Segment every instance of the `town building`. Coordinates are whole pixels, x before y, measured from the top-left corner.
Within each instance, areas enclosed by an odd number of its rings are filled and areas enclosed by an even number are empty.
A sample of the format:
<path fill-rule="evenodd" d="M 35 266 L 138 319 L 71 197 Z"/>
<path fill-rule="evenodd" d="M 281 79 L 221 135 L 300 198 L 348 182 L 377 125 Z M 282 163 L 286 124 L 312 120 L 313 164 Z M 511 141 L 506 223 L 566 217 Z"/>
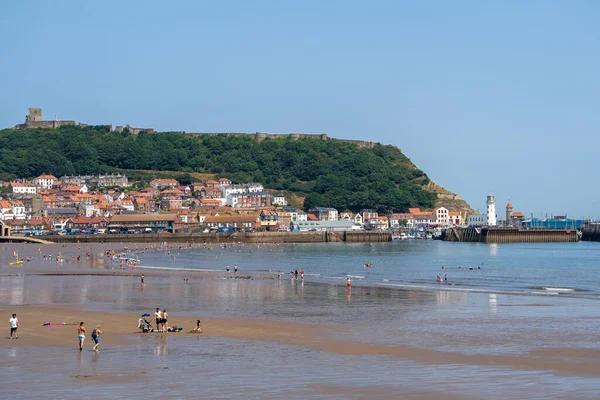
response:
<path fill-rule="evenodd" d="M 328 207 L 317 207 L 310 209 L 308 212 L 314 214 L 321 221 L 337 221 L 338 219 L 338 212 L 339 211 L 334 208 Z"/>
<path fill-rule="evenodd" d="M 127 231 L 131 230 L 136 231 L 142 231 L 151 230 L 155 232 L 165 231 L 169 232 L 173 232 L 173 225 L 176 219 L 176 214 L 119 214 L 113 216 L 110 220 L 108 227 L 110 230 L 121 231 Z"/>
<path fill-rule="evenodd" d="M 179 186 L 179 182 L 177 180 L 173 179 L 155 179 L 150 182 L 150 186 L 155 189 L 174 189 L 178 187 Z"/>
<path fill-rule="evenodd" d="M 235 231 L 254 230 L 260 228 L 260 218 L 256 215 L 237 215 L 233 216 L 206 216 L 204 223 L 209 229 L 216 230 L 220 228 L 230 228 Z"/>
<path fill-rule="evenodd" d="M 54 183 L 57 179 L 55 176 L 51 175 L 41 175 L 34 179 L 33 182 L 36 185 L 45 188 L 51 188 Z"/>
<path fill-rule="evenodd" d="M 33 194 L 37 193 L 38 189 L 37 185 L 31 182 L 25 182 L 11 182 L 10 184 L 12 189 L 12 193 L 15 194 L 27 194 L 25 193 Z"/>
<path fill-rule="evenodd" d="M 275 205 L 284 206 L 288 205 L 284 195 L 282 194 L 277 194 L 273 195 L 273 199 L 272 203 Z"/>
<path fill-rule="evenodd" d="M 234 208 L 257 208 L 268 207 L 272 205 L 272 197 L 270 193 L 266 192 L 254 192 L 250 193 L 236 194 L 229 195 L 227 200 L 227 204 Z"/>
<path fill-rule="evenodd" d="M 353 221 L 349 220 L 330 220 L 332 221 L 325 220 L 309 221 L 298 222 L 293 224 L 293 230 L 306 231 L 347 231 L 360 229 L 360 227 L 354 225 Z"/>
<path fill-rule="evenodd" d="M 126 175 L 116 174 L 100 174 L 98 175 L 89 175 L 67 176 L 60 177 L 60 181 L 65 185 L 74 185 L 78 186 L 85 185 L 93 187 L 128 187 L 129 185 L 128 179 Z"/>

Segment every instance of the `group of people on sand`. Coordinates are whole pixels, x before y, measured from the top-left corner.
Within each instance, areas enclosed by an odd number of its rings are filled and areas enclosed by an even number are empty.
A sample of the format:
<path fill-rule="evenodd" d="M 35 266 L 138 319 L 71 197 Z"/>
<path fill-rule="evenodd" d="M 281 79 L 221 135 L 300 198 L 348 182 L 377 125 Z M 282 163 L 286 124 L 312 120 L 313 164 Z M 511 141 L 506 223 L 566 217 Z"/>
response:
<path fill-rule="evenodd" d="M 235 275 L 238 271 L 238 267 L 237 264 L 235 265 L 234 266 L 234 273 Z M 228 265 L 226 265 L 226 272 L 229 273 L 230 271 L 230 266 Z"/>
<path fill-rule="evenodd" d="M 100 341 L 100 336 L 102 332 L 99 324 L 91 331 L 91 337 L 94 343 L 93 350 L 98 352 Z M 77 329 L 79 349 L 81 352 L 83 349 L 83 345 L 86 338 L 86 329 L 84 325 L 84 322 L 80 322 L 79 326 Z"/>
<path fill-rule="evenodd" d="M 168 314 L 166 308 L 165 310 L 164 308 L 162 312 L 159 307 L 157 307 L 155 313 L 155 319 L 156 327 L 159 332 L 167 332 Z M 161 328 L 162 325 L 162 330 Z"/>

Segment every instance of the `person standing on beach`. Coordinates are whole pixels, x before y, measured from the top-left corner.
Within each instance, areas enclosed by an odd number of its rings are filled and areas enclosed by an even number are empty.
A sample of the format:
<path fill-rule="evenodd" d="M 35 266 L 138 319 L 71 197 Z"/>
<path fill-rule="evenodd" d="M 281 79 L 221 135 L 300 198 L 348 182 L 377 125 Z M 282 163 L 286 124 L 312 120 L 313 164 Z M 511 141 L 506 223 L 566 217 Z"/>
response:
<path fill-rule="evenodd" d="M 166 332 L 167 332 L 167 328 L 168 316 L 167 311 L 165 308 L 162 313 L 162 319 L 163 329 L 163 333 Z"/>
<path fill-rule="evenodd" d="M 80 322 L 80 324 L 77 330 L 79 343 L 79 349 L 80 351 L 83 350 L 83 342 L 84 344 L 86 330 L 84 326 L 84 322 Z"/>
<path fill-rule="evenodd" d="M 143 273 L 141 276 L 141 286 L 144 286 L 145 283 L 144 282 L 145 277 Z"/>
<path fill-rule="evenodd" d="M 228 264 L 226 267 L 226 272 L 229 273 L 230 271 L 230 267 Z"/>
<path fill-rule="evenodd" d="M 238 271 L 238 267 L 237 264 L 235 265 L 234 266 L 234 273 L 235 275 Z"/>
<path fill-rule="evenodd" d="M 295 279 L 298 280 L 298 271 L 296 268 L 294 271 Z"/>
<path fill-rule="evenodd" d="M 9 319 L 10 331 L 10 338 L 13 339 L 18 339 L 17 328 L 18 330 L 18 320 L 16 316 L 16 314 L 12 314 L 12 318 Z"/>
<path fill-rule="evenodd" d="M 100 325 L 97 325 L 95 329 L 92 331 L 91 336 L 94 341 L 95 345 L 93 346 L 93 350 L 96 351 L 98 351 L 98 347 L 100 343 L 100 335 L 102 332 L 100 329 Z"/>
<path fill-rule="evenodd" d="M 301 279 L 303 282 L 304 278 L 304 269 L 302 269 L 301 272 Z"/>
<path fill-rule="evenodd" d="M 161 313 L 160 308 L 157 307 L 155 313 L 155 321 L 157 330 L 160 331 L 160 325 L 162 322 L 162 311 Z"/>

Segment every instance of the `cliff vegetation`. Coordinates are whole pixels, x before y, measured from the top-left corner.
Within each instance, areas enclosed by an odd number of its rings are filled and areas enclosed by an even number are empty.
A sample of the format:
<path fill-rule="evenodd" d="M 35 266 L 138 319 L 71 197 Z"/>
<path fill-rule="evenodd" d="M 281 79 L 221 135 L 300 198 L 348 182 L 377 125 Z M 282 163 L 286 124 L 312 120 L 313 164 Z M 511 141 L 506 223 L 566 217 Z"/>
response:
<path fill-rule="evenodd" d="M 247 137 L 208 135 L 187 135 L 180 133 L 132 134 L 128 132 L 111 132 L 108 126 L 64 126 L 57 129 L 6 129 L 0 131 L 0 179 L 7 180 L 22 177 L 29 178 L 48 173 L 58 176 L 127 170 L 178 171 L 193 175 L 206 174 L 229 178 L 235 182 L 260 182 L 267 188 L 296 193 L 304 199 L 304 207 L 329 206 L 342 210 L 356 211 L 363 208 L 399 211 L 405 211 L 410 207 L 432 208 L 438 195 L 425 189 L 430 182 L 425 173 L 417 168 L 394 146 L 376 144 L 369 148 L 360 148 L 352 143 L 304 138 L 297 140 L 286 138 L 270 138 L 260 141 Z"/>

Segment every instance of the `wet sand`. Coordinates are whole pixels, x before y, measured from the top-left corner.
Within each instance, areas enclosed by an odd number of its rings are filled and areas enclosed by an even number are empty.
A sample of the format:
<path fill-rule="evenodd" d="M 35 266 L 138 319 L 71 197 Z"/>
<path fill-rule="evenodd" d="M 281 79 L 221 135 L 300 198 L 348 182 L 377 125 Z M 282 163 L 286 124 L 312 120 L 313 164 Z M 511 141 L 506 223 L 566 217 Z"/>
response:
<path fill-rule="evenodd" d="M 404 346 L 377 345 L 361 342 L 336 339 L 345 327 L 337 325 L 315 324 L 249 319 L 202 319 L 203 334 L 189 333 L 195 326 L 196 318 L 189 316 L 178 316 L 170 314 L 169 325 L 184 327 L 182 332 L 152 333 L 141 333 L 135 328 L 139 314 L 108 312 L 104 313 L 87 311 L 73 307 L 35 306 L 21 306 L 8 308 L 5 313 L 15 312 L 19 320 L 19 339 L 10 339 L 7 335 L 0 346 L 48 346 L 75 347 L 77 343 L 76 329 L 80 321 L 84 322 L 87 329 L 87 345 L 92 346 L 91 331 L 96 325 L 100 325 L 103 332 L 101 336 L 101 346 L 125 346 L 130 343 L 132 335 L 167 335 L 174 338 L 197 335 L 256 341 L 265 341 L 323 351 L 343 355 L 369 355 L 386 356 L 434 365 L 453 364 L 487 367 L 506 367 L 523 370 L 542 371 L 551 371 L 557 374 L 577 376 L 600 376 L 600 352 L 587 349 L 535 349 L 526 354 L 512 356 L 506 355 L 471 355 Z M 43 327 L 46 322 L 57 324 L 67 323 L 67 325 Z"/>

